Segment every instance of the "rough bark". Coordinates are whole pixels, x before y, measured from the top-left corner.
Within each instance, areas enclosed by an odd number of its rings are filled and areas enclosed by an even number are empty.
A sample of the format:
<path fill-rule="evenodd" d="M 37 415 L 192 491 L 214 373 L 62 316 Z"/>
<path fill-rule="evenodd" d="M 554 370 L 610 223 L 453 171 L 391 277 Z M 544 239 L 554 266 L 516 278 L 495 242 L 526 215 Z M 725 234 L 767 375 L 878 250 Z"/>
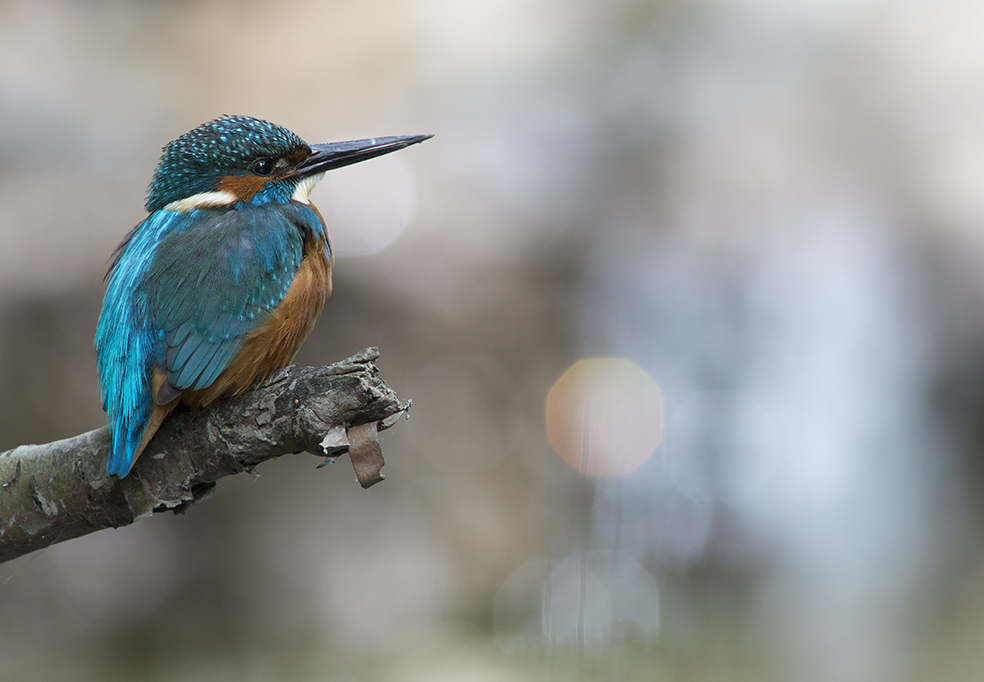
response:
<path fill-rule="evenodd" d="M 269 458 L 305 451 L 331 457 L 350 452 L 360 483 L 366 488 L 382 478 L 379 469 L 383 464 L 376 433 L 393 425 L 408 408 L 378 376 L 373 363 L 379 352 L 371 347 L 337 364 L 316 368 L 291 366 L 277 372 L 260 385 L 238 397 L 221 399 L 203 412 L 179 408 L 166 420 L 127 478 L 107 477 L 104 469 L 111 438 L 105 427 L 65 440 L 41 445 L 25 445 L 0 454 L 0 563 L 58 542 L 106 528 L 127 525 L 156 511 L 181 510 L 211 496 L 217 478 L 250 470 Z"/>

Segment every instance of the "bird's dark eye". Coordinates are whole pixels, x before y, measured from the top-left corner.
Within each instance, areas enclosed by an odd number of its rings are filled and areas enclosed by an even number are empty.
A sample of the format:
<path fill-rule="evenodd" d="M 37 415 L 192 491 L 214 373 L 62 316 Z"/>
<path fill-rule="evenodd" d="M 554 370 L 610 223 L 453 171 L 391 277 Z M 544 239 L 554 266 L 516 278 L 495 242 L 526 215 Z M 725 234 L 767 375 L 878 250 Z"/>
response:
<path fill-rule="evenodd" d="M 260 176 L 266 176 L 271 174 L 274 168 L 274 165 L 272 161 L 268 159 L 259 159 L 253 163 L 250 170 L 253 173 Z"/>

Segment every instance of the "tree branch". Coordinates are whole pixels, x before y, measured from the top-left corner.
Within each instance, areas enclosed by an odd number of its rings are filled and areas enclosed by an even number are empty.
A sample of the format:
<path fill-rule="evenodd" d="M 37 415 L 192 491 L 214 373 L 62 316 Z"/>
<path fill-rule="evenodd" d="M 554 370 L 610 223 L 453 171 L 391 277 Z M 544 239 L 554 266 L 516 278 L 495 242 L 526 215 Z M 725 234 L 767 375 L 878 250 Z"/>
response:
<path fill-rule="evenodd" d="M 177 408 L 166 420 L 126 479 L 107 478 L 104 470 L 111 438 L 107 426 L 69 439 L 41 445 L 25 445 L 0 454 L 0 563 L 58 542 L 110 527 L 125 526 L 156 511 L 181 510 L 212 495 L 217 478 L 253 469 L 259 463 L 278 456 L 305 451 L 335 456 L 349 452 L 363 488 L 381 480 L 382 456 L 375 433 L 393 425 L 408 408 L 378 376 L 373 362 L 378 356 L 377 348 L 369 348 L 339 363 L 317 368 L 292 366 L 277 372 L 256 388 L 234 398 L 221 399 L 204 411 Z"/>

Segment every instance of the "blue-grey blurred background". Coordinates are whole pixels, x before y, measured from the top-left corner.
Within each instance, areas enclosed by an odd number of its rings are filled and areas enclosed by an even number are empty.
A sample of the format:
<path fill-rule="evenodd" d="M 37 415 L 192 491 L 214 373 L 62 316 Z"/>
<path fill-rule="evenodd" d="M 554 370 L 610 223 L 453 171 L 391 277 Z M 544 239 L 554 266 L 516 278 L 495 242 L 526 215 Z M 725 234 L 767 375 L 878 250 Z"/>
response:
<path fill-rule="evenodd" d="M 317 471 L 314 456 L 288 457 L 221 482 L 215 498 L 181 516 L 167 514 L 62 544 L 0 566 L 0 680 L 296 681 L 747 680 L 859 682 L 984 679 L 984 4 L 956 0 L 556 0 L 210 1 L 38 0 L 0 3 L 0 449 L 66 437 L 101 426 L 92 341 L 109 254 L 142 215 L 143 194 L 164 143 L 224 112 L 268 118 L 315 142 L 397 134 L 436 133 L 425 145 L 331 173 L 312 195 L 328 220 L 336 249 L 335 292 L 297 362 L 323 365 L 377 344 L 383 378 L 414 404 L 410 419 L 384 434 L 387 481 L 363 492 L 346 460 Z"/>

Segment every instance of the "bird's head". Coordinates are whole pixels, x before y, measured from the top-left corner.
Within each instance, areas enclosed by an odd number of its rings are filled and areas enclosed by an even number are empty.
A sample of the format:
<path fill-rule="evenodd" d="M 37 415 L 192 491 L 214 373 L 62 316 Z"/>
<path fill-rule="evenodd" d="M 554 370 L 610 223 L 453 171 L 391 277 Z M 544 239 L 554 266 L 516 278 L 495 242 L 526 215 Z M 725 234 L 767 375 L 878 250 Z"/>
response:
<path fill-rule="evenodd" d="M 385 154 L 428 139 L 429 135 L 400 136 L 310 145 L 293 132 L 267 121 L 245 116 L 223 116 L 189 131 L 166 146 L 147 193 L 146 209 L 151 212 L 163 209 L 183 211 L 249 202 L 256 204 L 288 202 L 292 199 L 306 202 L 310 192 L 326 171 Z"/>

